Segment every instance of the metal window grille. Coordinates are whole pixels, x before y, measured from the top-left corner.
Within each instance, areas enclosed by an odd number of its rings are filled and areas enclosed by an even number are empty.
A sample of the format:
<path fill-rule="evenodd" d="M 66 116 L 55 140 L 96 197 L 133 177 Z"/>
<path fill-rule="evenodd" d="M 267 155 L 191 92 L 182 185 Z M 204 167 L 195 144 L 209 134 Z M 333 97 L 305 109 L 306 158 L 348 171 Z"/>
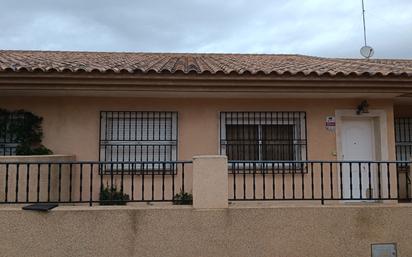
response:
<path fill-rule="evenodd" d="M 26 118 L 25 114 L 17 113 L 2 113 L 0 116 L 0 156 L 5 156 L 16 155 L 17 146 L 21 143 L 20 140 L 17 136 L 17 131 L 13 128 L 17 127 L 21 127 L 20 125 L 25 122 Z"/>
<path fill-rule="evenodd" d="M 220 153 L 227 155 L 229 160 L 258 161 L 276 160 L 280 161 L 307 160 L 307 143 L 306 112 L 222 112 L 220 115 Z"/>
<path fill-rule="evenodd" d="M 411 159 L 412 155 L 412 118 L 408 117 L 404 117 L 402 118 L 395 118 L 395 141 L 396 153 L 396 157 L 398 161 L 408 161 Z"/>
<path fill-rule="evenodd" d="M 177 161 L 177 137 L 178 133 L 177 126 L 178 115 L 177 112 L 148 112 L 126 111 L 102 111 L 100 115 L 100 161 L 117 162 L 121 162 L 110 168 L 111 170 L 134 171 L 140 171 L 144 170 L 148 171 L 165 170 L 164 165 L 153 163 L 154 162 Z M 126 162 L 153 162 L 145 165 L 128 163 Z M 167 169 L 173 170 L 172 164 L 167 164 Z"/>

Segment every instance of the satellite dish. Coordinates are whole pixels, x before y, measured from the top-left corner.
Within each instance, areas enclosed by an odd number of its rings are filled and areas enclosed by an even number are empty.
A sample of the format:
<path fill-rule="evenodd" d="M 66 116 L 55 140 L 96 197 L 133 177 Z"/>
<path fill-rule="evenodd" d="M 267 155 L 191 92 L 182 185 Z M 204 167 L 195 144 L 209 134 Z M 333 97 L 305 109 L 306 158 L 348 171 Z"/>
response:
<path fill-rule="evenodd" d="M 371 47 L 366 45 L 364 46 L 360 49 L 360 51 L 361 55 L 366 58 L 370 58 L 371 57 L 374 55 L 374 49 Z"/>

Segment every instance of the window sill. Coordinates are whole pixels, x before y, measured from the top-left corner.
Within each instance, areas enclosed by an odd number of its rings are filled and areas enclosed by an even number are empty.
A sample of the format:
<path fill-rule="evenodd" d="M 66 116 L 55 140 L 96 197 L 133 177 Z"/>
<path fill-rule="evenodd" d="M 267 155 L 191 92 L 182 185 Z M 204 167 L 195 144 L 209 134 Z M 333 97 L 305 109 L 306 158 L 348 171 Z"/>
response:
<path fill-rule="evenodd" d="M 154 175 L 157 176 L 172 176 L 177 175 L 177 170 L 175 169 L 168 169 L 162 170 L 152 169 L 138 170 L 140 169 L 132 170 L 118 170 L 114 169 L 112 170 L 104 170 L 99 172 L 100 175 L 109 176 L 113 175 L 116 176 L 122 176 L 120 175 L 126 176 L 124 175 L 131 176 Z"/>
<path fill-rule="evenodd" d="M 249 163 L 241 164 L 231 163 L 229 167 L 229 174 L 265 174 L 294 174 L 307 173 L 307 167 L 303 164 L 296 165 L 291 165 L 287 164 L 283 165 L 263 164 L 255 164 Z"/>

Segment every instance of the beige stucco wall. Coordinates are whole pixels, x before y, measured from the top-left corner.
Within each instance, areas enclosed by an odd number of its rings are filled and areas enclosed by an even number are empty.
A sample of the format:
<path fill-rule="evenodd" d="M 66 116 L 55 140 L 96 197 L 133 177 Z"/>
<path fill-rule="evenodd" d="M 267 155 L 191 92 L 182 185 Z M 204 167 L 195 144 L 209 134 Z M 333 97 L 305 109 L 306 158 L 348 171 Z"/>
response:
<path fill-rule="evenodd" d="M 188 160 L 197 155 L 211 155 L 219 153 L 219 111 L 307 111 L 308 147 L 308 159 L 317 160 L 331 160 L 336 159 L 336 144 L 335 133 L 325 129 L 325 116 L 335 116 L 335 109 L 355 109 L 362 99 L 192 99 L 188 98 L 179 99 L 119 98 L 62 97 L 61 97 L 0 97 L 0 108 L 17 109 L 23 108 L 38 114 L 44 118 L 43 126 L 44 130 L 44 144 L 58 154 L 75 154 L 78 160 L 97 160 L 98 154 L 99 111 L 104 110 L 145 111 L 177 111 L 179 115 L 179 159 Z M 392 100 L 369 100 L 370 109 L 381 109 L 387 112 L 389 160 L 394 160 L 393 104 Z"/>
<path fill-rule="evenodd" d="M 224 256 L 243 257 L 265 256 L 276 257 L 345 257 L 349 256 L 368 257 L 371 253 L 371 243 L 397 243 L 398 257 L 412 256 L 412 233 L 412 219 L 408 218 L 412 212 L 411 205 L 379 205 L 377 206 L 337 206 L 255 207 L 206 210 L 196 210 L 192 208 L 179 206 L 167 208 L 143 207 L 60 207 L 48 213 L 42 213 L 17 209 L 0 209 L 0 255 L 9 257 L 18 256 L 51 256 L 55 257 L 66 256 L 95 256 L 102 257 L 106 256 L 173 257 L 177 256 L 206 257 Z"/>
<path fill-rule="evenodd" d="M 334 116 L 336 110 L 349 109 L 355 109 L 362 99 L 193 99 L 161 98 L 157 99 L 141 98 L 114 98 L 70 97 L 0 97 L 1 108 L 29 110 L 43 117 L 44 144 L 58 154 L 74 154 L 78 160 L 97 160 L 99 148 L 99 111 L 177 111 L 179 116 L 178 123 L 178 160 L 191 160 L 194 155 L 212 155 L 219 154 L 219 112 L 224 111 L 306 111 L 307 118 L 308 160 L 337 160 L 336 133 L 325 128 L 325 117 Z M 394 143 L 393 116 L 393 100 L 374 100 L 369 100 L 370 109 L 382 110 L 386 113 L 388 154 L 389 160 L 395 160 Z M 186 186 L 185 190 L 191 192 L 191 166 L 187 165 L 185 172 Z M 292 175 L 286 175 L 285 180 L 287 186 L 286 198 L 292 198 Z M 147 176 L 145 182 L 146 194 L 145 199 L 151 199 L 151 177 Z M 160 177 L 156 176 L 155 198 L 161 199 Z M 336 175 L 333 179 L 335 193 L 333 197 L 338 197 L 339 179 Z M 262 188 L 263 180 L 259 175 L 256 180 L 258 187 L 258 196 L 263 193 Z M 306 198 L 310 198 L 310 181 L 307 177 L 305 183 Z M 301 187 L 300 176 L 296 176 L 296 197 L 302 194 L 298 191 Z M 248 197 L 251 197 L 252 180 L 248 178 Z M 392 190 L 396 189 L 396 177 L 392 173 Z M 130 178 L 126 177 L 124 181 L 126 188 L 130 188 Z M 172 184 L 171 178 L 166 176 L 166 188 Z M 315 198 L 320 198 L 319 184 L 315 189 L 316 193 Z M 141 185 L 140 177 L 134 177 L 135 185 Z M 264 180 L 268 185 L 272 184 L 271 177 L 267 176 Z M 272 195 L 271 186 L 266 186 L 267 195 Z M 233 178 L 229 176 L 229 190 L 232 188 Z M 95 179 L 94 188 L 99 188 L 99 181 Z M 89 194 L 84 190 L 83 199 L 89 198 Z M 98 199 L 98 190 L 94 190 L 94 199 Z M 84 179 L 84 185 L 88 186 L 88 175 Z M 320 174 L 318 170 L 314 178 L 319 180 Z M 325 168 L 325 183 L 328 183 L 327 172 Z M 176 185 L 176 192 L 180 191 L 181 185 Z M 117 176 L 116 182 L 120 188 L 120 180 Z M 171 198 L 169 189 L 165 198 Z M 277 198 L 281 198 L 282 192 L 277 192 Z M 277 184 L 282 181 L 277 174 Z M 237 190 L 242 190 L 240 180 Z M 233 198 L 233 191 L 228 194 Z M 136 199 L 141 198 L 136 192 Z M 108 184 L 106 179 L 103 184 Z M 141 189 L 136 188 L 137 193 Z M 282 187 L 277 185 L 278 190 Z"/>
<path fill-rule="evenodd" d="M 394 113 L 395 117 L 412 117 L 412 107 L 411 103 L 396 103 L 394 106 Z"/>
<path fill-rule="evenodd" d="M 226 156 L 213 155 L 215 156 L 195 156 L 193 159 L 193 208 L 228 208 L 228 171 L 227 169 L 228 165 Z"/>

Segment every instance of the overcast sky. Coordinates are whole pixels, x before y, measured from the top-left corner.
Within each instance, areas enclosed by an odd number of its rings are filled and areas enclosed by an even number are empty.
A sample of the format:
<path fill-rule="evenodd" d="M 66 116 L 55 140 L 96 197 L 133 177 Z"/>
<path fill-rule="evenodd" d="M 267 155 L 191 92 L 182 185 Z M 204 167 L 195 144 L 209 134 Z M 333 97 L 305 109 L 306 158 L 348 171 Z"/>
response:
<path fill-rule="evenodd" d="M 331 57 L 360 57 L 359 49 L 363 44 L 363 36 L 361 0 L 162 0 L 11 0 L 0 0 L 0 49 L 61 50 L 162 52 L 276 53 L 291 53 Z M 375 57 L 384 58 L 412 58 L 412 0 L 365 0 L 368 38 L 368 44 L 375 48 Z"/>

